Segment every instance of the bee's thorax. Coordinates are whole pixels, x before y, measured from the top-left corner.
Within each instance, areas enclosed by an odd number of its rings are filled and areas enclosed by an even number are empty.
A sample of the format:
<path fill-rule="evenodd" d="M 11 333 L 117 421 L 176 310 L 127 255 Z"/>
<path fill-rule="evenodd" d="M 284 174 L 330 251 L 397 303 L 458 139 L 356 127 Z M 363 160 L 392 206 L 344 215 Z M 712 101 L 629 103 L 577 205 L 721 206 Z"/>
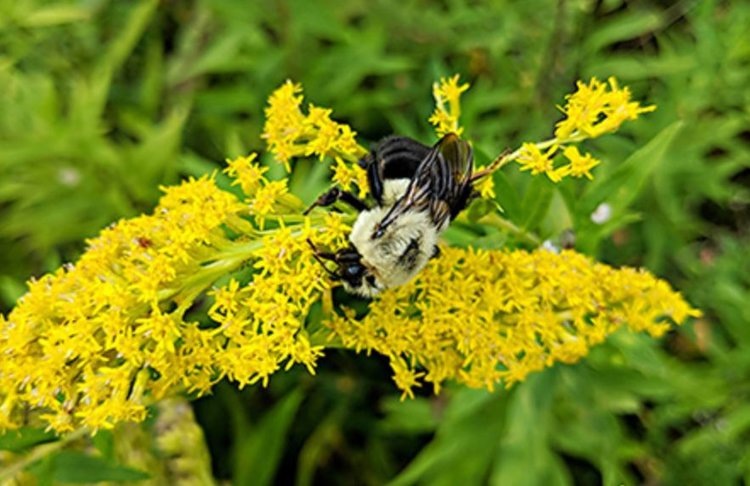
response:
<path fill-rule="evenodd" d="M 354 225 L 349 238 L 352 244 L 362 256 L 362 263 L 371 268 L 378 269 L 377 282 L 379 287 L 388 288 L 406 283 L 425 266 L 434 251 L 438 238 L 438 231 L 427 212 L 406 212 L 400 216 L 377 237 L 373 238 L 377 225 L 388 212 L 388 207 L 377 207 L 361 213 Z"/>

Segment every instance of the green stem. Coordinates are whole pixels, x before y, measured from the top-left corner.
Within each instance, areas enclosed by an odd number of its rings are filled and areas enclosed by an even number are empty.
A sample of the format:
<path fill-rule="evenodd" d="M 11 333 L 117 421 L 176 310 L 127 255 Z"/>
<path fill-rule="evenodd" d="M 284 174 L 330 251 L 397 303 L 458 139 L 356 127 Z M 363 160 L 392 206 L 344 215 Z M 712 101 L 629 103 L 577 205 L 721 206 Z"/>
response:
<path fill-rule="evenodd" d="M 14 463 L 0 471 L 0 484 L 4 484 L 31 465 L 51 454 L 61 449 L 70 443 L 86 435 L 90 431 L 86 428 L 82 428 L 74 431 L 54 442 L 40 445 L 36 447 L 30 452 Z"/>
<path fill-rule="evenodd" d="M 520 228 L 513 223 L 493 212 L 486 215 L 478 220 L 479 223 L 486 224 L 511 234 L 520 240 L 524 242 L 538 247 L 542 242 L 540 238 L 534 234 Z"/>

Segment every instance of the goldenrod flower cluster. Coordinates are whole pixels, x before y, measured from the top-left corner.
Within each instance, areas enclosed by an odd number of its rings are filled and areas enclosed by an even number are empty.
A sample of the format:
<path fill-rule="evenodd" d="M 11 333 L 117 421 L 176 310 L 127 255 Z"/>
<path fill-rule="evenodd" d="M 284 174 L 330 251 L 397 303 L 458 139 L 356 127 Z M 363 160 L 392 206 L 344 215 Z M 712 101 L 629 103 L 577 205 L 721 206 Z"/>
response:
<path fill-rule="evenodd" d="M 528 374 L 559 362 L 572 363 L 585 356 L 590 348 L 622 326 L 660 337 L 674 322 L 681 323 L 689 316 L 699 315 L 669 285 L 646 272 L 627 268 L 616 270 L 569 250 L 558 254 L 542 249 L 531 252 L 444 248 L 441 257 L 435 260 L 412 282 L 383 294 L 382 298 L 372 303 L 366 316 L 356 320 L 352 315 L 338 316 L 329 322 L 330 329 L 345 347 L 369 353 L 373 351 L 389 357 L 395 382 L 405 396 L 413 397 L 413 389 L 423 382 L 431 383 L 436 394 L 444 381 L 449 380 L 491 390 L 499 383 L 509 386 L 524 379 Z"/>
<path fill-rule="evenodd" d="M 459 75 L 455 75 L 449 78 L 441 78 L 440 81 L 433 84 L 433 96 L 437 106 L 428 121 L 435 126 L 436 132 L 440 138 L 449 133 L 454 133 L 460 136 L 463 132 L 463 128 L 459 124 L 459 119 L 461 111 L 460 98 L 463 92 L 469 89 L 469 83 L 459 84 Z"/>
<path fill-rule="evenodd" d="M 348 229 L 336 214 L 327 216 L 314 228 L 309 217 L 304 224 L 261 231 L 262 219 L 271 214 L 300 213 L 302 202 L 286 192 L 285 181 L 267 181 L 249 156 L 231 161 L 228 170 L 251 196 L 244 202 L 216 186 L 212 177 L 205 177 L 168 188 L 153 214 L 119 222 L 88 242 L 88 249 L 78 262 L 29 283 L 29 290 L 6 319 L 0 315 L 0 429 L 21 426 L 28 411 L 59 433 L 86 425 L 89 429 L 108 428 L 120 421 L 143 421 L 148 403 L 182 390 L 203 393 L 224 376 L 244 385 L 266 380 L 280 367 L 302 362 L 311 372 L 322 348 L 311 344 L 302 326 L 309 309 L 328 285 L 305 240 L 309 238 L 320 244 L 341 244 Z M 249 264 L 257 270 L 244 284 L 232 278 L 227 284 L 208 292 L 213 298 L 208 323 L 191 320 L 188 311 L 215 281 Z"/>
<path fill-rule="evenodd" d="M 626 87 L 620 88 L 615 78 L 609 77 L 607 85 L 593 77 L 588 84 L 581 81 L 577 81 L 577 91 L 566 96 L 566 105 L 560 109 L 567 117 L 556 125 L 555 135 L 560 142 L 578 137 L 593 138 L 616 131 L 625 121 L 637 119 L 640 114 L 651 112 L 655 110 L 655 106 L 642 106 L 637 102 L 631 100 L 630 90 Z"/>
<path fill-rule="evenodd" d="M 351 190 L 352 184 L 356 185 L 362 198 L 367 192 L 367 181 L 365 172 L 355 162 L 366 154 L 367 150 L 358 144 L 355 139 L 356 133 L 348 125 L 339 123 L 331 119 L 332 110 L 309 105 L 308 114 L 303 114 L 300 108 L 303 100 L 302 87 L 288 80 L 269 97 L 268 106 L 265 111 L 266 119 L 262 136 L 266 141 L 268 149 L 275 157 L 278 162 L 283 163 L 287 171 L 290 171 L 291 158 L 317 156 L 322 160 L 326 157 L 330 158 L 335 162 L 333 181 L 346 190 Z"/>
<path fill-rule="evenodd" d="M 225 377 L 241 385 L 267 382 L 275 372 L 299 362 L 312 373 L 325 346 L 342 346 L 360 351 L 374 351 L 389 357 L 397 386 L 409 397 L 421 382 L 431 383 L 437 392 L 447 379 L 491 390 L 497 383 L 511 384 L 554 362 L 574 362 L 614 330 L 622 326 L 659 336 L 668 326 L 663 317 L 678 323 L 696 313 L 667 284 L 642 271 L 608 268 L 573 252 L 487 251 L 447 247 L 414 282 L 385 292 L 370 304 L 367 314 L 357 320 L 345 309 L 342 316 L 331 311 L 329 282 L 308 243 L 333 251 L 344 246 L 356 214 L 319 211 L 302 217 L 303 203 L 289 191 L 286 180 L 269 180 L 254 154 L 229 160 L 226 171 L 245 194 L 241 198 L 218 188 L 212 175 L 167 188 L 154 213 L 119 222 L 92 239 L 80 261 L 29 283 L 29 291 L 6 318 L 0 315 L 0 430 L 40 421 L 57 432 L 111 427 L 118 422 L 144 420 L 148 403 L 185 391 L 201 394 Z M 315 157 L 333 160 L 333 180 L 345 188 L 355 184 L 363 194 L 367 187 L 364 171 L 355 162 L 365 153 L 349 126 L 331 120 L 331 110 L 310 105 L 307 114 L 301 113 L 301 87 L 288 81 L 270 96 L 264 135 L 270 152 L 289 169 L 293 157 Z M 649 110 L 629 101 L 629 93 L 610 81 L 611 92 L 594 80 L 569 97 L 557 139 L 530 145 L 500 157 L 483 169 L 487 175 L 513 159 L 534 173 L 557 173 L 550 159 L 560 147 L 569 162 L 563 175 L 588 176 L 598 161 L 578 151 L 572 143 L 616 129 L 618 123 Z M 440 132 L 459 132 L 460 96 L 468 87 L 455 77 L 443 80 L 433 88 L 438 107 L 431 120 Z M 311 307 L 322 300 L 326 326 L 307 322 Z M 489 176 L 476 186 L 484 195 L 493 195 Z"/>
<path fill-rule="evenodd" d="M 521 166 L 521 170 L 529 170 L 533 175 L 545 174 L 554 182 L 558 182 L 567 176 L 593 178 L 591 170 L 601 162 L 588 153 L 582 154 L 576 146 L 572 144 L 616 131 L 625 121 L 636 119 L 640 114 L 653 111 L 655 106 L 642 106 L 637 102 L 630 100 L 631 95 L 628 87 L 620 88 L 614 78 L 608 79 L 609 85 L 592 78 L 588 84 L 578 81 L 576 93 L 566 96 L 566 105 L 560 108 L 567 118 L 556 124 L 555 138 L 540 144 L 526 143 L 509 157 L 515 159 Z M 561 152 L 568 163 L 555 168 L 554 161 L 556 155 Z"/>

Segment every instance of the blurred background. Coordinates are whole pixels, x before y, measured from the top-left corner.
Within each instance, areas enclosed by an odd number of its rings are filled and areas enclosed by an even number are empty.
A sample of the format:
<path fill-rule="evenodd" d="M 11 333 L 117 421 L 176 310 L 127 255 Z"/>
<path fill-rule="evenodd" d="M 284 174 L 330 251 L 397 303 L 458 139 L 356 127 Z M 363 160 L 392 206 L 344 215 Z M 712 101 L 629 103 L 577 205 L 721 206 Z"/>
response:
<path fill-rule="evenodd" d="M 415 400 L 400 402 L 386 360 L 330 350 L 314 378 L 301 368 L 274 375 L 269 388 L 251 387 L 239 392 L 232 383 L 220 383 L 213 395 L 192 402 L 211 454 L 214 477 L 235 484 L 668 484 L 750 484 L 750 114 L 750 3 L 743 1 L 533 0 L 525 1 L 284 0 L 78 1 L 0 0 L 0 309 L 6 313 L 25 289 L 24 282 L 76 259 L 85 247 L 84 240 L 115 220 L 150 211 L 160 195 L 159 186 L 223 168 L 223 159 L 263 149 L 261 134 L 266 96 L 287 78 L 303 84 L 307 101 L 334 109 L 334 118 L 352 125 L 364 146 L 390 133 L 406 134 L 432 144 L 435 135 L 426 121 L 433 108 L 431 85 L 437 78 L 457 73 L 473 87 L 464 96 L 462 122 L 482 164 L 506 148 L 549 137 L 560 114 L 556 107 L 579 79 L 618 77 L 641 101 L 659 108 L 615 133 L 584 145 L 603 161 L 592 183 L 572 179 L 557 186 L 509 167 L 495 177 L 498 199 L 511 221 L 556 242 L 567 228 L 575 228 L 577 249 L 611 265 L 643 266 L 678 288 L 705 316 L 658 341 L 627 333 L 617 334 L 578 365 L 554 367 L 511 389 L 490 393 L 451 386 L 437 397 L 423 389 Z M 307 200 L 325 189 L 326 181 L 295 177 L 291 189 Z M 475 233 L 469 238 L 477 246 L 502 247 L 502 235 Z M 611 219 L 595 224 L 590 216 L 603 201 L 611 206 Z M 465 234 L 456 230 L 446 237 L 454 244 L 464 244 Z"/>

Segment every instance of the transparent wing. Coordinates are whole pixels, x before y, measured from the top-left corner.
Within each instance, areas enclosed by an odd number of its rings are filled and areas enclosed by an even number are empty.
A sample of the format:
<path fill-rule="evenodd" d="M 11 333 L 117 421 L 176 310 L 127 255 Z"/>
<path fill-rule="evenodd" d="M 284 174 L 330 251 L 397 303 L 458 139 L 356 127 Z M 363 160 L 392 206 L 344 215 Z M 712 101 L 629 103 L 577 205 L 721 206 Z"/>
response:
<path fill-rule="evenodd" d="M 434 223 L 439 227 L 445 225 L 465 207 L 471 194 L 471 179 L 473 163 L 472 149 L 468 143 L 454 134 L 447 134 L 434 146 L 420 163 L 404 195 L 393 206 L 376 228 L 376 237 L 380 234 L 401 215 L 408 210 L 429 211 Z"/>

